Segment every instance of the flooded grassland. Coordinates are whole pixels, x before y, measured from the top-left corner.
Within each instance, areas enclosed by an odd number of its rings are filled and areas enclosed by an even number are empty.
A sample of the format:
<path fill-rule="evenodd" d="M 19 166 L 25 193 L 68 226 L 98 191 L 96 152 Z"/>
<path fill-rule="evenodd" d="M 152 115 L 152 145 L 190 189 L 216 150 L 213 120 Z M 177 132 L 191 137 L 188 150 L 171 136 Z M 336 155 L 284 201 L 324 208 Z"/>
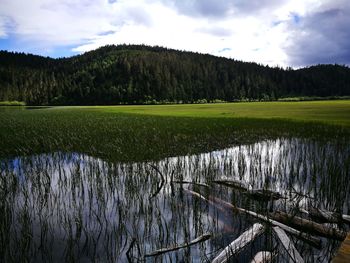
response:
<path fill-rule="evenodd" d="M 157 117 L 109 113 L 97 115 L 93 111 L 77 112 L 52 111 L 48 108 L 34 111 L 26 110 L 0 112 L 0 139 L 0 262 L 210 262 L 228 245 L 256 223 L 264 225 L 264 232 L 229 259 L 233 262 L 250 262 L 256 253 L 263 250 L 276 252 L 275 262 L 289 262 L 290 257 L 278 239 L 271 223 L 261 218 L 273 219 L 277 211 L 312 221 L 327 229 L 335 229 L 338 235 L 326 235 L 292 226 L 308 234 L 303 237 L 287 232 L 288 237 L 306 262 L 329 262 L 339 247 L 342 233 L 349 231 L 349 224 L 343 220 L 329 223 L 308 213 L 312 209 L 335 212 L 339 215 L 350 215 L 350 146 L 347 128 L 315 124 L 266 120 Z M 150 257 L 153 252 L 162 248 L 173 248 L 180 245 L 186 247 Z M 257 190 L 269 191 L 279 194 L 278 198 L 257 195 Z M 201 236 L 210 237 L 194 245 L 186 246 L 190 242 Z M 239 183 L 241 187 L 223 184 L 223 180 Z"/>
<path fill-rule="evenodd" d="M 1 200 L 0 244 L 0 255 L 6 262 L 15 261 L 55 262 L 70 261 L 96 261 L 121 262 L 126 260 L 153 262 L 154 258 L 144 258 L 147 254 L 157 249 L 187 242 L 209 232 L 212 238 L 191 247 L 167 253 L 156 257 L 157 262 L 208 262 L 222 249 L 258 220 L 253 217 L 231 210 L 219 203 L 206 202 L 191 194 L 188 190 L 194 190 L 210 200 L 222 199 L 239 207 L 265 215 L 273 209 L 297 214 L 296 207 L 307 209 L 311 206 L 326 210 L 350 214 L 350 145 L 322 144 L 300 139 L 276 139 L 201 154 L 168 158 L 155 162 L 139 162 L 131 163 L 109 162 L 83 154 L 60 152 L 8 159 L 1 162 L 0 196 Z M 296 237 L 291 236 L 306 262 L 328 262 L 339 246 L 339 241 L 323 238 L 321 248 L 315 248 Z M 214 183 L 215 180 L 224 178 L 245 182 L 250 189 L 269 189 L 282 194 L 286 197 L 276 201 L 255 199 L 241 190 Z M 279 244 L 268 227 L 264 234 L 241 252 L 233 261 L 249 262 L 257 251 L 278 249 Z M 277 262 L 289 261 L 285 253 L 279 253 Z M 348 226 L 340 224 L 338 228 L 348 230 Z"/>

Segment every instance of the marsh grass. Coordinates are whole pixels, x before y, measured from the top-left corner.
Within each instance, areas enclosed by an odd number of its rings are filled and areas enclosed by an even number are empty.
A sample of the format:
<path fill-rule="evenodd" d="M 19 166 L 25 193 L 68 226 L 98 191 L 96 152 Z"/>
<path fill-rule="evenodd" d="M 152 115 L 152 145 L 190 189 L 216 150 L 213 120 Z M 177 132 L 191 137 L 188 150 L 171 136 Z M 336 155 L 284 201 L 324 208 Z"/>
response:
<path fill-rule="evenodd" d="M 295 190 L 306 196 L 298 199 L 298 205 L 305 208 L 310 202 L 317 207 L 345 213 L 350 213 L 349 193 L 350 181 L 350 145 L 314 142 L 304 139 L 280 139 L 239 146 L 204 154 L 166 158 L 159 161 L 127 163 L 106 161 L 83 154 L 58 152 L 18 158 L 1 162 L 0 187 L 1 210 L 0 225 L 0 258 L 7 262 L 24 262 L 99 261 L 110 262 L 131 260 L 136 261 L 143 260 L 143 255 L 157 249 L 186 242 L 204 233 L 212 233 L 214 238 L 193 247 L 162 255 L 156 260 L 169 262 L 188 261 L 201 262 L 210 260 L 224 247 L 254 223 L 256 219 L 214 206 L 191 196 L 184 191 L 187 187 L 204 195 L 208 198 L 215 196 L 239 206 L 265 215 L 272 208 L 294 213 L 295 205 L 284 199 L 273 203 L 251 199 L 240 191 L 211 183 L 213 179 L 223 178 L 238 179 L 250 183 L 254 189 L 264 187 L 292 196 Z M 297 247 L 307 262 L 328 262 L 339 246 L 339 242 L 324 240 L 322 249 L 316 249 L 292 236 Z M 249 261 L 257 251 L 275 248 L 276 244 L 269 228 L 266 233 L 241 253 L 234 262 Z M 183 180 L 209 184 L 210 188 L 195 185 L 189 186 L 171 183 L 171 179 L 179 181 Z M 161 179 L 154 166 L 163 174 L 165 183 L 158 191 Z M 285 262 L 289 259 L 282 252 L 277 262 Z"/>
<path fill-rule="evenodd" d="M 310 204 L 332 211 L 350 213 L 350 151 L 349 147 L 350 129 L 345 125 L 335 125 L 305 120 L 234 118 L 219 117 L 161 116 L 134 114 L 95 108 L 62 108 L 27 110 L 22 109 L 0 110 L 0 261 L 15 262 L 110 261 L 142 260 L 144 254 L 160 248 L 183 243 L 208 232 L 213 233 L 213 238 L 192 248 L 166 254 L 157 260 L 170 262 L 189 261 L 205 262 L 213 258 L 215 254 L 253 224 L 256 220 L 211 205 L 188 195 L 184 189 L 188 187 L 208 197 L 215 196 L 244 208 L 265 214 L 273 207 L 294 213 L 295 204 L 284 200 L 274 203 L 254 200 L 236 190 L 211 184 L 212 180 L 223 177 L 242 180 L 257 188 L 265 187 L 289 195 L 295 190 L 309 197 L 297 198 L 297 205 L 305 208 Z M 325 240 L 322 250 L 318 250 L 293 237 L 294 242 L 308 262 L 329 262 L 340 243 Z M 277 247 L 269 228 L 267 233 L 258 239 L 248 248 L 241 253 L 237 261 L 247 261 L 259 250 Z M 194 185 L 186 186 L 171 183 L 171 178 L 178 181 L 182 180 L 210 184 L 209 189 Z M 158 168 L 164 176 L 164 183 L 152 165 Z M 286 255 L 280 255 L 279 262 L 287 261 Z"/>
<path fill-rule="evenodd" d="M 263 139 L 272 139 L 282 137 L 290 138 L 291 137 L 308 138 L 312 140 L 335 141 L 342 144 L 349 139 L 350 129 L 346 127 L 307 121 L 296 121 L 276 119 L 226 118 L 174 117 L 119 113 L 81 108 L 61 108 L 59 109 L 15 110 L 0 111 L 0 158 L 54 152 L 58 151 L 83 153 L 113 161 L 125 161 L 158 160 L 165 157 L 212 151 L 216 149 L 222 149 L 234 145 L 253 143 Z"/>

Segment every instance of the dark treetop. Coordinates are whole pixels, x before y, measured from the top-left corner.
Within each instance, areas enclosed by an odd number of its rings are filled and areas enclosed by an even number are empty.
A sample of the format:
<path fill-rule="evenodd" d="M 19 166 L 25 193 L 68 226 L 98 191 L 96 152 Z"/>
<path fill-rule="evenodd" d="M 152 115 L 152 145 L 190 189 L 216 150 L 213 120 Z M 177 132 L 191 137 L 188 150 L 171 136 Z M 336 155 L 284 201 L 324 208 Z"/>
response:
<path fill-rule="evenodd" d="M 217 100 L 231 101 L 242 100 L 273 100 L 283 97 L 306 96 L 343 96 L 350 95 L 350 68 L 338 65 L 319 65 L 296 70 L 276 68 L 238 61 L 231 59 L 196 53 L 179 51 L 158 47 L 152 47 L 141 45 L 111 45 L 80 55 L 68 58 L 55 59 L 28 54 L 0 51 L 0 101 L 13 100 L 23 101 L 31 105 L 77 105 L 110 104 L 129 104 L 163 102 L 194 102 L 202 100 L 212 101 Z"/>

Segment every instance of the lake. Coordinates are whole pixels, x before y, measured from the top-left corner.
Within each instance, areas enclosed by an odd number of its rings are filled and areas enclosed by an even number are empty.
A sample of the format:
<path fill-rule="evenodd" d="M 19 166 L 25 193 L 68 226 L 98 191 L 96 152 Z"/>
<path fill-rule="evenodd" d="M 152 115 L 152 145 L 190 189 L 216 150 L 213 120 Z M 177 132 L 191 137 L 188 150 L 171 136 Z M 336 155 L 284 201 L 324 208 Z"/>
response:
<path fill-rule="evenodd" d="M 281 138 L 276 140 L 267 140 L 248 145 L 243 145 L 201 154 L 166 158 L 158 162 L 114 163 L 80 153 L 58 152 L 1 160 L 0 193 L 0 258 L 6 262 L 60 262 L 65 261 L 90 262 L 125 262 L 129 261 L 164 262 L 209 262 L 225 247 L 256 222 L 260 222 L 256 218 L 228 209 L 219 202 L 207 202 L 193 195 L 191 191 L 199 193 L 209 200 L 222 199 L 236 206 L 265 215 L 272 211 L 278 210 L 305 217 L 296 207 L 307 209 L 311 206 L 350 215 L 350 145 L 320 142 L 295 138 Z M 288 262 L 288 256 L 268 226 L 265 232 L 236 256 L 231 262 L 249 262 L 259 250 L 275 250 L 279 252 L 276 262 Z M 322 238 L 322 248 L 316 248 L 294 236 L 289 235 L 306 262 L 329 262 L 339 247 L 340 241 Z M 245 184 L 248 189 L 270 189 L 286 197 L 275 201 L 252 198 L 249 192 L 212 182 L 219 179 L 237 180 Z M 155 250 L 185 243 L 207 233 L 212 234 L 210 239 L 192 246 L 155 257 L 143 257 Z M 349 231 L 349 225 L 341 224 L 335 227 Z"/>

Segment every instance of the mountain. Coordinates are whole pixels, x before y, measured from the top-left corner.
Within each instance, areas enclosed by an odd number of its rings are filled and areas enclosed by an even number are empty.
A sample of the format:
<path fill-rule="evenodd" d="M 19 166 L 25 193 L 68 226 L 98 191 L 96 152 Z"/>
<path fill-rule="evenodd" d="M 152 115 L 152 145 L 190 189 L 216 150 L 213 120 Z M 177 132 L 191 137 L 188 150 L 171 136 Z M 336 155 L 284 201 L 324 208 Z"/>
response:
<path fill-rule="evenodd" d="M 162 102 L 193 102 L 204 99 L 208 101 L 218 100 L 233 101 L 244 99 L 255 100 L 272 100 L 283 97 L 308 96 L 341 96 L 350 95 L 350 68 L 338 65 L 319 65 L 296 70 L 291 69 L 273 68 L 253 63 L 248 63 L 211 55 L 180 51 L 157 47 L 152 47 L 141 45 L 110 45 L 74 57 L 55 59 L 28 54 L 0 51 L 0 101 L 9 100 L 25 101 L 28 105 L 61 105 L 128 104 Z"/>

